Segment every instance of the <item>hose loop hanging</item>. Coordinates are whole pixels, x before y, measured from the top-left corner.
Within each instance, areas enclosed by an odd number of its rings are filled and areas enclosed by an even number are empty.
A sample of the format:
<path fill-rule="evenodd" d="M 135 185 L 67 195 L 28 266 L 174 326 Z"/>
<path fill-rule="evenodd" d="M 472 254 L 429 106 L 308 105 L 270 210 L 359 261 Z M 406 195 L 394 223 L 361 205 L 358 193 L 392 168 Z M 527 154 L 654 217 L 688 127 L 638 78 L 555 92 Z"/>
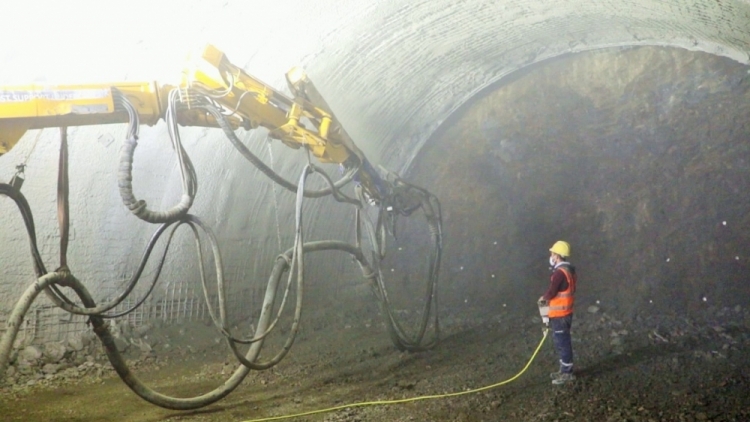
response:
<path fill-rule="evenodd" d="M 194 167 L 181 142 L 175 116 L 178 105 L 178 90 L 171 90 L 169 97 L 169 104 L 166 116 L 167 123 L 172 144 L 178 158 L 183 189 L 180 201 L 167 211 L 151 211 L 144 200 L 138 200 L 133 193 L 132 174 L 134 151 L 137 146 L 139 121 L 138 114 L 131 102 L 123 95 L 113 89 L 114 97 L 118 104 L 126 110 L 129 116 L 129 124 L 128 135 L 120 150 L 120 157 L 118 171 L 118 185 L 123 204 L 137 217 L 152 224 L 169 223 L 174 221 L 187 214 L 194 200 L 197 189 L 197 180 Z"/>
<path fill-rule="evenodd" d="M 8 184 L 0 184 L 0 195 L 9 197 L 16 203 L 26 227 L 36 280 L 18 301 L 9 321 L 9 328 L 0 339 L 0 378 L 4 375 L 13 343 L 26 313 L 40 292 L 44 292 L 55 305 L 72 314 L 88 316 L 94 331 L 101 341 L 112 366 L 126 385 L 141 398 L 161 407 L 178 410 L 196 409 L 218 401 L 236 388 L 251 370 L 265 370 L 279 363 L 289 352 L 297 336 L 303 307 L 305 264 L 305 253 L 336 250 L 349 254 L 357 263 L 379 302 L 389 335 L 395 346 L 401 350 L 418 351 L 434 347 L 439 341 L 437 286 L 442 249 L 442 234 L 440 205 L 436 197 L 425 190 L 397 179 L 383 194 L 375 225 L 363 210 L 370 202 L 359 185 L 355 186 L 356 198 L 345 194 L 342 189 L 356 179 L 363 166 L 369 166 L 365 159 L 354 156 L 343 176 L 335 182 L 321 169 L 309 162 L 303 169 L 296 184 L 288 181 L 264 164 L 238 139 L 224 113 L 210 96 L 187 89 L 183 98 L 177 88 L 169 93 L 166 118 L 170 139 L 178 161 L 183 192 L 178 203 L 166 211 L 150 210 L 145 201 L 134 197 L 132 182 L 133 158 L 138 141 L 139 117 L 135 108 L 125 96 L 113 88 L 116 109 L 128 113 L 129 121 L 126 138 L 121 148 L 118 172 L 118 185 L 123 204 L 137 217 L 147 222 L 160 225 L 148 241 L 136 270 L 113 301 L 97 305 L 87 289 L 68 269 L 67 254 L 69 225 L 67 132 L 62 128 L 58 181 L 58 212 L 60 231 L 60 268 L 48 274 L 38 249 L 33 216 L 28 203 L 19 190 Z M 217 238 L 212 230 L 198 218 L 189 213 L 198 189 L 196 171 L 181 141 L 177 123 L 177 111 L 184 106 L 183 99 L 212 116 L 235 148 L 249 161 L 274 182 L 295 193 L 294 243 L 291 248 L 275 257 L 255 331 L 249 339 L 236 336 L 230 330 L 223 262 Z M 160 276 L 175 232 L 181 225 L 188 225 L 193 235 L 197 254 L 196 258 L 206 307 L 215 326 L 224 337 L 240 364 L 224 384 L 207 393 L 189 398 L 170 397 L 153 390 L 141 382 L 126 365 L 104 320 L 124 316 L 138 309 L 153 292 Z M 424 305 L 421 320 L 415 333 L 409 334 L 398 320 L 392 306 L 381 267 L 381 261 L 385 258 L 387 234 L 395 235 L 395 214 L 407 216 L 421 208 L 427 222 L 433 249 L 429 257 Z M 340 202 L 355 205 L 355 244 L 332 240 L 304 242 L 303 199 L 328 196 Z M 261 361 L 260 356 L 265 340 L 278 325 L 293 287 L 296 299 L 291 326 L 284 345 L 270 358 Z M 128 310 L 111 312 L 133 293 L 159 240 L 166 230 L 170 231 L 152 279 L 142 295 Z M 214 262 L 218 310 L 211 297 L 205 262 Z M 306 180 L 312 173 L 321 176 L 328 187 L 318 190 L 305 190 Z M 282 301 L 277 305 L 277 289 L 287 273 Z M 71 288 L 79 298 L 75 301 L 61 292 L 60 286 Z M 208 242 L 211 258 L 205 259 L 203 249 L 204 242 Z M 230 88 L 214 96 L 229 95 L 233 78 L 227 78 Z M 249 345 L 248 351 L 242 354 L 238 345 Z M 368 255 L 364 250 L 369 242 Z"/>

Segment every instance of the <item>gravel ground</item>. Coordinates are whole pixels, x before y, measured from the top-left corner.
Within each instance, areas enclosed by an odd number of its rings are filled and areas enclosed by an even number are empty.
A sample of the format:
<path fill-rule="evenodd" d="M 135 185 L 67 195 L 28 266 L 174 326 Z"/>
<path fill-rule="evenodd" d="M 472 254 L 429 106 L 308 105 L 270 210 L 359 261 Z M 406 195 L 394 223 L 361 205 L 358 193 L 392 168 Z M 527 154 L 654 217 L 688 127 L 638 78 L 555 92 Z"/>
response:
<path fill-rule="evenodd" d="M 364 401 L 405 398 L 475 389 L 510 378 L 522 368 L 541 339 L 541 326 L 535 317 L 467 309 L 455 314 L 444 311 L 442 320 L 443 340 L 436 350 L 420 353 L 402 353 L 394 349 L 380 325 L 365 318 L 339 317 L 305 329 L 286 360 L 271 370 L 251 374 L 235 392 L 217 404 L 196 411 L 178 412 L 161 409 L 142 401 L 125 387 L 97 354 L 93 361 L 47 376 L 18 377 L 0 390 L 0 408 L 3 420 L 96 421 L 239 421 L 306 411 Z M 742 308 L 709 308 L 698 318 L 653 314 L 626 319 L 618 317 L 615 312 L 593 306 L 578 312 L 574 324 L 577 381 L 561 387 L 551 385 L 547 373 L 556 369 L 556 359 L 549 339 L 528 371 L 513 383 L 470 395 L 385 406 L 352 407 L 328 413 L 295 419 L 314 421 L 633 421 L 750 421 L 750 353 L 750 311 Z M 186 396 L 203 393 L 220 384 L 235 364 L 217 344 L 214 330 L 204 325 L 153 328 L 151 336 L 163 339 L 149 353 L 132 358 L 136 373 L 161 392 Z"/>

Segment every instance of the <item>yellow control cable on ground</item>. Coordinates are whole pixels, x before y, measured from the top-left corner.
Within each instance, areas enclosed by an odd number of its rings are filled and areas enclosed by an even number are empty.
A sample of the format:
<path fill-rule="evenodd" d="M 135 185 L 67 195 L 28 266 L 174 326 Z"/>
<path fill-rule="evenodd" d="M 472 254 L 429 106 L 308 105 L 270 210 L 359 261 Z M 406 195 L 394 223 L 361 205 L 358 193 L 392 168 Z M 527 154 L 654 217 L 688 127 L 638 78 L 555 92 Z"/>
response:
<path fill-rule="evenodd" d="M 452 397 L 477 393 L 498 387 L 513 382 L 526 372 L 536 357 L 548 335 L 548 330 L 546 327 L 543 332 L 543 337 L 529 360 L 520 372 L 508 379 L 494 384 L 479 388 L 458 392 L 442 394 L 421 396 L 411 398 L 394 400 L 386 400 L 354 403 L 289 415 L 277 416 L 258 419 L 247 420 L 242 422 L 260 422 L 280 420 L 331 412 L 333 411 L 356 407 L 399 404 L 418 401 Z"/>

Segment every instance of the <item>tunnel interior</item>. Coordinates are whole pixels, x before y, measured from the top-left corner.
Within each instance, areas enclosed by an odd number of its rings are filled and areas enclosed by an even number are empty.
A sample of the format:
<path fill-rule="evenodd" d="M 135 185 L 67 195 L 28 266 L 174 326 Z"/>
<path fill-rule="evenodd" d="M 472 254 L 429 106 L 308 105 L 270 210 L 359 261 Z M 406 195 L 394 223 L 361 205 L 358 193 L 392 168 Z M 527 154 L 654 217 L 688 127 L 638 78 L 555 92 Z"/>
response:
<path fill-rule="evenodd" d="M 641 48 L 603 50 L 561 58 L 526 71 L 506 84 L 493 87 L 455 115 L 418 156 L 408 174 L 436 192 L 443 202 L 445 223 L 444 303 L 456 306 L 470 302 L 490 309 L 505 303 L 527 308 L 546 286 L 548 249 L 556 239 L 566 239 L 574 246 L 572 261 L 580 267 L 580 303 L 614 309 L 627 314 L 671 311 L 688 314 L 704 311 L 708 307 L 732 307 L 746 303 L 747 225 L 748 196 L 743 192 L 749 178 L 747 162 L 748 67 L 729 60 L 679 49 Z"/>
<path fill-rule="evenodd" d="M 571 243 L 580 282 L 577 294 L 575 343 L 583 378 L 574 388 L 548 394 L 539 379 L 556 358 L 552 350 L 541 349 L 542 365 L 510 390 L 409 410 L 345 410 L 328 420 L 464 420 L 617 420 L 743 420 L 750 417 L 744 392 L 750 383 L 745 349 L 750 342 L 748 215 L 750 76 L 748 51 L 750 12 L 746 1 L 596 2 L 573 8 L 563 3 L 529 2 L 319 2 L 307 18 L 315 24 L 290 27 L 286 19 L 305 10 L 305 2 L 280 4 L 256 25 L 257 9 L 223 0 L 203 3 L 169 36 L 176 44 L 184 27 L 210 33 L 235 62 L 283 91 L 283 72 L 301 61 L 341 122 L 370 160 L 437 195 L 442 209 L 442 258 L 435 300 L 429 297 L 430 233 L 419 210 L 395 222 L 380 269 L 397 318 L 412 333 L 431 303 L 440 318 L 442 343 L 431 351 L 408 353 L 389 342 L 383 309 L 351 256 L 327 251 L 306 255 L 304 315 L 298 341 L 284 363 L 255 377 L 214 409 L 184 414 L 187 419 L 204 420 L 288 413 L 318 401 L 315 394 L 337 395 L 337 404 L 368 396 L 391 397 L 468 388 L 508 378 L 533 350 L 540 327 L 535 301 L 549 284 L 548 249 L 559 238 Z M 256 330 L 268 274 L 294 240 L 294 194 L 277 187 L 251 166 L 215 130 L 184 127 L 183 137 L 202 184 L 192 211 L 216 231 L 222 251 L 230 326 L 248 337 Z M 136 400 L 115 377 L 86 317 L 68 315 L 42 299 L 32 308 L 12 353 L 0 397 L 8 415 L 20 420 L 79 413 L 81 420 L 160 420 L 175 415 Z M 166 259 L 164 277 L 142 310 L 111 323 L 112 345 L 150 380 L 170 394 L 191 397 L 223 383 L 237 365 L 207 317 L 192 236 L 182 229 Z M 99 302 L 111 299 L 131 276 L 154 226 L 143 224 L 123 208 L 116 191 L 117 150 L 125 135 L 124 126 L 71 127 L 71 267 Z M 58 252 L 55 187 L 58 132 L 30 131 L 12 151 L 0 157 L 0 179 L 11 179 L 19 162 L 29 165 L 23 191 L 34 209 L 42 258 L 55 263 Z M 178 163 L 162 123 L 143 128 L 134 166 L 136 191 L 157 208 L 167 207 L 181 196 Z M 26 236 L 15 206 L 3 198 L 0 204 L 3 275 L 0 279 L 0 321 L 6 321 L 17 298 L 33 281 Z M 352 210 L 327 197 L 303 204 L 306 240 L 354 239 Z M 244 144 L 290 180 L 297 177 L 310 156 L 269 139 L 267 130 L 237 131 Z M 125 39 L 116 64 L 163 56 L 144 36 Z M 0 73 L 0 85 L 40 66 L 35 53 L 15 50 L 4 56 L 16 72 Z M 97 385 L 81 388 L 88 400 L 119 400 L 111 409 L 81 408 L 54 388 L 79 388 L 79 377 Z M 296 315 L 287 311 L 266 347 L 282 349 Z M 75 63 L 98 50 L 86 43 L 59 66 L 76 74 Z M 174 3 L 142 19 L 153 25 L 184 5 Z M 267 40 L 251 48 L 230 29 L 241 27 L 252 40 Z M 121 21 L 99 31 L 113 44 Z M 93 70 L 107 70 L 106 47 Z M 650 388 L 656 392 L 625 400 L 621 397 Z M 139 284 L 126 308 L 149 288 Z M 217 287 L 211 284 L 206 295 L 216 302 Z M 213 280 L 216 258 L 205 261 Z M 35 410 L 28 404 L 40 396 L 44 405 Z M 294 305 L 299 293 L 292 288 L 288 301 Z M 116 69 L 128 81 L 130 68 Z M 145 274 L 158 273 L 152 261 Z"/>

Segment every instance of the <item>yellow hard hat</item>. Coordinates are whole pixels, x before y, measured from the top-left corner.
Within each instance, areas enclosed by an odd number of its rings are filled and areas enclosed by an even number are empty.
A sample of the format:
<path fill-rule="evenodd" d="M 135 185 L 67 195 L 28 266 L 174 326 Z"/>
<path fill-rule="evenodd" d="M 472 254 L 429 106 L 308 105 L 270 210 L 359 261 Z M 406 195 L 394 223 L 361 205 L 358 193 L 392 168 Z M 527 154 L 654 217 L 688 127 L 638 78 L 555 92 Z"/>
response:
<path fill-rule="evenodd" d="M 559 255 L 563 257 L 569 257 L 570 255 L 570 244 L 564 241 L 558 241 L 553 244 L 553 246 L 548 250 L 551 252 Z"/>

